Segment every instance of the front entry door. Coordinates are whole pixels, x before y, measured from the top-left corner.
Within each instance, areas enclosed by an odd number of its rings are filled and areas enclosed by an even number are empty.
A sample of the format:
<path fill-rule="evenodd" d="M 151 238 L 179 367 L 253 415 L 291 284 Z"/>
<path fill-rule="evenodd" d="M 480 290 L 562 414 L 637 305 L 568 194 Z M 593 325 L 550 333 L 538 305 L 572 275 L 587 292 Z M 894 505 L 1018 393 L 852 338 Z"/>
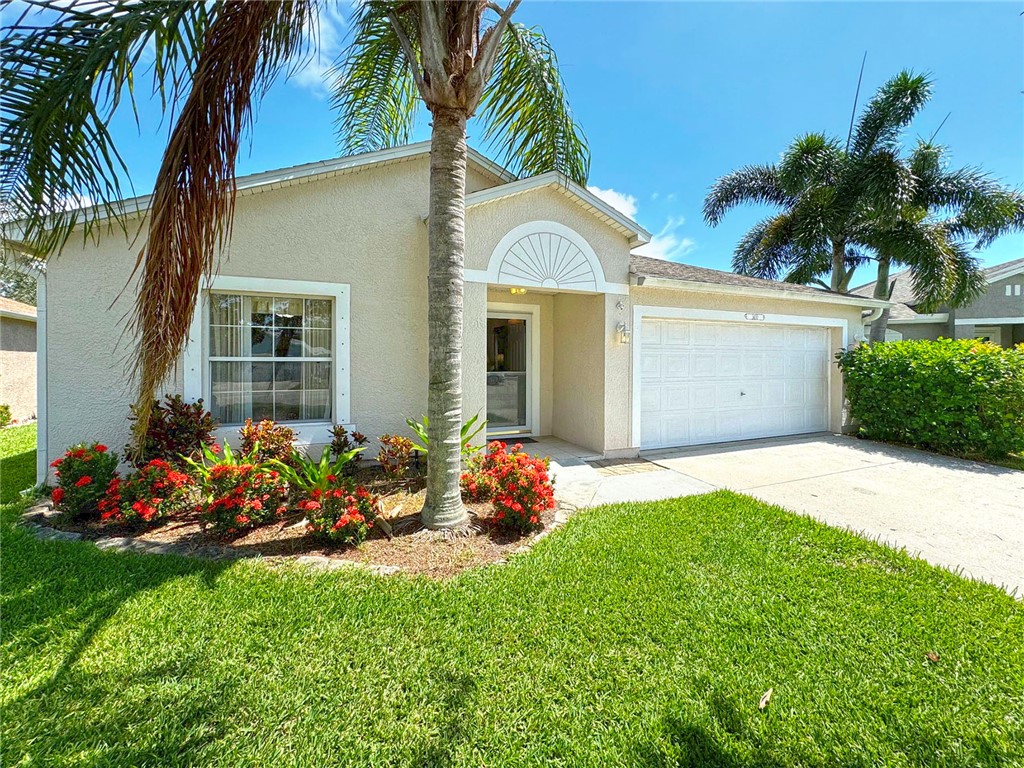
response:
<path fill-rule="evenodd" d="M 489 435 L 527 433 L 532 431 L 531 416 L 531 328 L 532 316 L 509 313 L 489 313 L 487 323 L 487 431 Z"/>

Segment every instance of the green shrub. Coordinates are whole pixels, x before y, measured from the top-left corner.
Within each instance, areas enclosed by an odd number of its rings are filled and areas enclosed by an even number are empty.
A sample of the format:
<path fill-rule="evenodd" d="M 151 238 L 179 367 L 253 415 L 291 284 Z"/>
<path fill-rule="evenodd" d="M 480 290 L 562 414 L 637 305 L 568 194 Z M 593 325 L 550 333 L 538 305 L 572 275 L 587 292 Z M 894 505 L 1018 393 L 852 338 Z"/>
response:
<path fill-rule="evenodd" d="M 863 345 L 836 355 L 844 375 L 851 416 L 858 422 L 862 434 L 873 439 L 908 444 L 943 453 L 973 458 L 997 459 L 1024 449 L 1024 346 L 1007 350 L 981 341 L 941 339 L 937 341 L 903 341 Z"/>
<path fill-rule="evenodd" d="M 0 428 L 10 425 L 12 421 L 12 414 L 10 406 L 6 404 L 0 404 Z"/>

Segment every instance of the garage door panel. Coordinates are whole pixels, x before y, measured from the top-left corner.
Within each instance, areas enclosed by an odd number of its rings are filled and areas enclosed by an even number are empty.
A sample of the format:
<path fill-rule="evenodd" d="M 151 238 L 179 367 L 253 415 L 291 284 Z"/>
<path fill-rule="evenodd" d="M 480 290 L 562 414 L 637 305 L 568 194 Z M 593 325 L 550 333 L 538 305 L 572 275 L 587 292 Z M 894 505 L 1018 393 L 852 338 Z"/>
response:
<path fill-rule="evenodd" d="M 644 319 L 640 328 L 641 345 L 640 439 L 642 448 L 668 447 L 825 430 L 828 423 L 828 379 L 831 360 L 828 331 L 818 328 L 736 323 L 709 323 L 693 321 Z"/>

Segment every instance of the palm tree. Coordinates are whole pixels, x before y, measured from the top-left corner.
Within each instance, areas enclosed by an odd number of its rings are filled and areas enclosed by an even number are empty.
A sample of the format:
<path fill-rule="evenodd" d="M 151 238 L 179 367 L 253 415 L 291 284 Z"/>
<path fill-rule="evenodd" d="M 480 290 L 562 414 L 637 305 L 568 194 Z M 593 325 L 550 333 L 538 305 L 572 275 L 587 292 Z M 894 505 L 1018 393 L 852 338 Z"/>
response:
<path fill-rule="evenodd" d="M 145 55 L 153 55 L 153 89 L 165 110 L 175 106 L 178 113 L 157 178 L 148 216 L 146 241 L 136 264 L 142 275 L 131 326 L 137 341 L 131 370 L 138 380 L 136 443 L 145 430 L 156 389 L 182 353 L 201 280 L 215 269 L 217 255 L 230 238 L 235 193 L 234 170 L 241 137 L 253 119 L 253 108 L 277 76 L 300 67 L 317 48 L 309 33 L 327 0 L 224 1 L 212 4 L 138 0 L 69 4 L 62 0 L 31 0 L 55 20 L 35 25 L 22 16 L 3 40 L 4 150 L 0 189 L 25 219 L 24 232 L 38 253 L 58 252 L 76 225 L 92 232 L 104 214 L 128 225 L 117 203 L 126 169 L 106 127 L 111 113 L 125 100 L 135 106 L 135 79 Z M 569 109 L 554 53 L 543 34 L 510 21 L 521 0 L 508 0 L 504 7 L 484 1 L 368 2 L 355 11 L 349 45 L 337 63 L 333 97 L 343 149 L 363 152 L 407 142 L 420 101 L 432 116 L 429 207 L 429 460 L 423 523 L 434 528 L 461 526 L 468 519 L 459 494 L 461 405 L 461 371 L 467 120 L 479 113 L 484 140 L 501 152 L 507 165 L 524 176 L 556 170 L 585 185 L 590 153 Z M 98 203 L 93 211 L 69 210 L 68 202 L 84 198 Z"/>
<path fill-rule="evenodd" d="M 900 156 L 902 133 L 930 98 L 931 85 L 926 77 L 903 71 L 881 87 L 851 128 L 846 143 L 822 134 L 808 134 L 793 141 L 778 164 L 749 166 L 717 179 L 704 202 L 704 218 L 712 226 L 719 224 L 727 211 L 742 203 L 769 204 L 783 209 L 755 225 L 737 244 L 732 269 L 742 274 L 801 283 L 813 283 L 833 291 L 847 292 L 857 267 L 876 260 L 879 272 L 875 298 L 889 298 L 889 267 L 901 264 L 909 269 L 916 289 L 926 303 L 959 306 L 971 300 L 984 285 L 974 250 L 1024 221 L 1024 196 L 973 170 L 945 171 L 940 148 L 923 141 L 907 160 Z M 872 324 L 872 337 L 884 338 L 887 315 Z"/>

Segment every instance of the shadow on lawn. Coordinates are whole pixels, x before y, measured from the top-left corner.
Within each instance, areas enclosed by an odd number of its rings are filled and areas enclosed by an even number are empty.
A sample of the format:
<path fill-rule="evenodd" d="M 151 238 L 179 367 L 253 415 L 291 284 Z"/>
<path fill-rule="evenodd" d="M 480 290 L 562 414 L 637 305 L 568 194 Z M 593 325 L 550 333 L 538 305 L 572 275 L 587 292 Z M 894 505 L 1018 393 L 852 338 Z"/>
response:
<path fill-rule="evenodd" d="M 641 749 L 637 764 L 660 768 L 791 768 L 798 765 L 817 764 L 821 761 L 833 768 L 854 768 L 874 763 L 861 744 L 838 745 L 851 756 L 841 760 L 820 755 L 816 758 L 800 753 L 786 754 L 780 759 L 781 748 L 772 749 L 770 728 L 765 729 L 766 736 L 750 725 L 752 717 L 763 718 L 770 723 L 772 711 L 755 712 L 746 716 L 727 698 L 718 692 L 707 697 L 707 706 L 714 724 L 710 728 L 706 718 L 699 724 L 682 713 L 670 712 L 663 717 L 662 726 L 664 737 L 657 746 L 646 746 Z M 964 738 L 960 736 L 945 739 L 940 735 L 909 727 L 905 738 L 893 737 L 906 764 L 923 768 L 941 765 L 978 765 L 1007 766 L 1016 765 L 1015 758 L 984 737 Z"/>
<path fill-rule="evenodd" d="M 132 694 L 122 690 L 104 668 L 90 668 L 79 663 L 97 635 L 125 603 L 146 592 L 183 577 L 199 576 L 210 588 L 229 563 L 194 561 L 173 557 L 148 558 L 104 552 L 86 544 L 38 541 L 29 534 L 6 527 L 3 566 L 3 652 L 16 670 L 14 660 L 31 659 L 43 648 L 61 649 L 46 657 L 57 659 L 42 669 L 31 669 L 21 677 L 27 686 L 5 703 L 4 764 L 30 759 L 42 764 L 56 762 L 70 750 L 82 755 L 88 753 L 92 764 L 122 764 L 127 765 L 187 763 L 189 753 L 221 737 L 217 714 L 230 695 L 221 685 L 217 690 L 204 689 L 198 669 L 203 659 L 178 657 L 133 675 Z M 146 728 L 156 709 L 174 712 L 177 727 Z M 38 728 L 39 723 L 62 723 L 60 728 Z M 88 714 L 78 719 L 66 716 L 75 710 Z M 8 673 L 7 686 L 17 685 Z M 151 701 L 149 691 L 159 691 Z"/>

